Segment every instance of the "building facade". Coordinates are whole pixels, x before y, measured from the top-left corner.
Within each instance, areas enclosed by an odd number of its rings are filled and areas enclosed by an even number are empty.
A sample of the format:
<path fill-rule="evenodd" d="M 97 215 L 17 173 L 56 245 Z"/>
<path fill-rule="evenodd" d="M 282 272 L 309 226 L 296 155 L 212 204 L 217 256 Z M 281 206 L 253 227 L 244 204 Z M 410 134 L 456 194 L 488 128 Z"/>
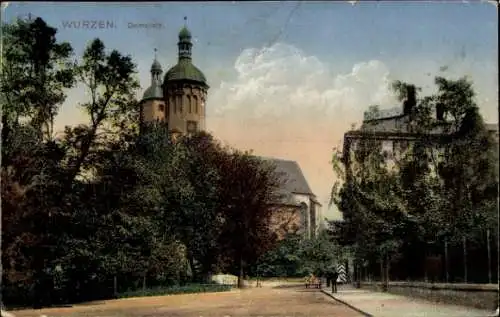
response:
<path fill-rule="evenodd" d="M 166 125 L 169 131 L 174 134 L 188 134 L 205 129 L 206 110 L 205 105 L 209 87 L 205 75 L 193 64 L 192 57 L 192 48 L 193 48 L 191 32 L 184 26 L 180 31 L 178 37 L 178 59 L 177 64 L 168 70 L 162 80 L 163 69 L 155 56 L 151 69 L 151 85 L 146 90 L 140 103 L 140 117 L 141 129 L 152 123 L 160 123 Z"/>
<path fill-rule="evenodd" d="M 402 109 L 398 107 L 386 110 L 373 112 L 365 112 L 364 119 L 360 129 L 348 131 L 344 134 L 343 149 L 343 162 L 349 165 L 351 152 L 360 140 L 374 140 L 380 142 L 382 152 L 388 160 L 393 161 L 401 156 L 409 147 L 414 141 L 425 140 L 429 147 L 439 150 L 440 145 L 451 140 L 452 136 L 448 128 L 452 124 L 445 119 L 445 110 L 439 107 L 435 108 L 435 115 L 432 125 L 433 128 L 425 133 L 418 132 L 418 128 L 414 119 L 416 103 L 416 96 L 414 88 L 408 91 L 408 98 L 404 101 Z M 498 145 L 498 124 L 486 124 L 486 129 L 493 135 Z"/>
<path fill-rule="evenodd" d="M 298 163 L 294 161 L 271 158 L 262 158 L 275 166 L 277 175 L 280 179 L 282 185 L 280 189 L 281 201 L 275 205 L 274 218 L 273 216 L 272 225 L 280 238 L 284 237 L 287 234 L 301 234 L 305 238 L 309 239 L 316 236 L 321 226 L 322 220 L 321 205 L 318 201 L 316 196 L 312 191 Z"/>

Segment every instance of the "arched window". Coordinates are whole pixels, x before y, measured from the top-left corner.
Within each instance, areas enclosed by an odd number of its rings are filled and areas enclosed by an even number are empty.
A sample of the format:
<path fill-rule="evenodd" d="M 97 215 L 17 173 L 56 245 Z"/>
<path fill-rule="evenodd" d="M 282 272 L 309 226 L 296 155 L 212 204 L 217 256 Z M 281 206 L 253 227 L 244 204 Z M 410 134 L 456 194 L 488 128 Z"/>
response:
<path fill-rule="evenodd" d="M 206 99 L 202 98 L 200 104 L 200 113 L 203 114 L 204 114 L 205 100 Z"/>
<path fill-rule="evenodd" d="M 183 111 L 182 99 L 182 95 L 177 95 L 176 102 L 177 112 L 182 113 Z"/>
<path fill-rule="evenodd" d="M 187 100 L 189 114 L 190 113 L 194 112 L 192 110 L 192 100 L 190 95 L 187 95 Z"/>
<path fill-rule="evenodd" d="M 192 99 L 193 105 L 194 113 L 199 113 L 199 111 L 198 107 L 199 107 L 198 103 L 198 99 L 196 95 L 193 95 Z"/>
<path fill-rule="evenodd" d="M 169 110 L 171 110 L 174 114 L 176 107 L 175 109 L 174 98 L 171 96 L 169 96 L 168 99 L 168 106 Z"/>
<path fill-rule="evenodd" d="M 309 214 L 310 222 L 310 227 L 311 237 L 314 237 L 316 232 L 316 211 L 315 204 L 311 199 L 310 202 L 310 210 Z"/>
<path fill-rule="evenodd" d="M 299 232 L 306 237 L 308 237 L 308 207 L 306 203 L 302 202 L 300 205 L 299 210 L 300 208 L 300 227 Z"/>

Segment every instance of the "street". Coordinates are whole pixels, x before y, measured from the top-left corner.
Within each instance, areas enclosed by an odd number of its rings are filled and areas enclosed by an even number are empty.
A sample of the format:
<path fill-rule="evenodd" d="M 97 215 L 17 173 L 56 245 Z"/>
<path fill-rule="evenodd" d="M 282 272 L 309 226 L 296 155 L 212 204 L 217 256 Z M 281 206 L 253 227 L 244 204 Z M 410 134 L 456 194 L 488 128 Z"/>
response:
<path fill-rule="evenodd" d="M 352 317 L 363 316 L 358 313 L 328 297 L 316 289 L 305 289 L 303 285 L 294 285 L 286 287 L 273 287 L 253 288 L 222 293 L 211 293 L 135 298 L 107 301 L 78 305 L 73 307 L 44 309 L 36 311 L 32 310 L 14 311 L 15 317 L 44 315 L 48 317 L 55 316 L 66 316 L 133 317 L 139 316 L 144 317 L 164 316 L 177 317 L 222 317 L 226 316 L 237 317 L 257 316 L 268 317 L 274 316 L 315 317 Z"/>

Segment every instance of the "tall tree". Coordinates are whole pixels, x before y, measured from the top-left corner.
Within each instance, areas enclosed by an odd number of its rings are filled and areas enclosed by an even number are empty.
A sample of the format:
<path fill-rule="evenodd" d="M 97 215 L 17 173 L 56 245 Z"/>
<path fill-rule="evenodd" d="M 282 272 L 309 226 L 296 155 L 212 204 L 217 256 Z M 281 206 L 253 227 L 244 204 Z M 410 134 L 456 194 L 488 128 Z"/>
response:
<path fill-rule="evenodd" d="M 177 229 L 182 242 L 186 245 L 189 259 L 195 279 L 199 278 L 195 266 L 195 261 L 201 265 L 201 278 L 206 279 L 210 273 L 217 269 L 220 248 L 217 244 L 223 225 L 223 218 L 219 193 L 222 188 L 227 185 L 223 183 L 218 165 L 229 149 L 225 148 L 208 133 L 201 132 L 191 136 L 187 136 L 180 139 L 178 144 L 185 150 L 186 156 L 182 167 L 186 170 L 186 176 L 193 194 L 190 198 L 183 203 L 183 207 L 176 213 L 172 219 Z"/>
<path fill-rule="evenodd" d="M 487 228 L 492 229 L 493 220 L 496 216 L 498 176 L 497 145 L 487 130 L 474 99 L 475 94 L 471 82 L 464 78 L 453 80 L 437 77 L 436 82 L 438 89 L 436 96 L 436 103 L 443 105 L 446 114 L 451 117 L 450 132 L 455 134 L 453 140 L 443 148 L 444 159 L 440 163 L 438 172 L 443 181 L 443 190 L 449 201 L 449 218 L 453 219 L 454 235 L 458 240 L 465 232 L 481 234 L 473 228 L 483 231 Z"/>
<path fill-rule="evenodd" d="M 444 238 L 460 242 L 466 232 L 468 240 L 476 238 L 494 223 L 492 210 L 496 207 L 496 189 L 498 185 L 494 143 L 487 131 L 474 101 L 474 93 L 471 82 L 464 78 L 453 80 L 437 77 L 436 82 L 438 89 L 436 94 L 420 98 L 415 92 L 420 90 L 409 83 L 395 82 L 393 87 L 399 97 L 411 111 L 411 131 L 421 133 L 422 138 L 409 144 L 398 156 L 394 169 L 388 169 L 377 142 L 366 140 L 358 143 L 353 153 L 344 153 L 351 156 L 350 166 L 343 166 L 337 158 L 338 154 L 334 154 L 334 169 L 339 176 L 351 176 L 342 178 L 343 184 L 336 184 L 332 190 L 332 200 L 344 214 L 346 241 L 356 246 L 359 256 L 369 258 L 370 250 L 389 248 L 394 250 L 400 247 L 421 249 L 422 243 L 433 242 L 442 243 Z M 430 141 L 426 136 L 437 132 L 448 134 L 439 144 Z M 377 231 L 368 226 L 377 222 Z M 435 108 L 437 117 L 432 116 Z M 413 107 L 408 107 L 410 101 Z"/>
<path fill-rule="evenodd" d="M 52 140 L 52 122 L 60 105 L 65 99 L 64 89 L 73 86 L 74 67 L 70 61 L 72 50 L 70 44 L 58 42 L 55 37 L 56 29 L 49 27 L 42 19 L 38 18 L 33 21 L 17 21 L 12 24 L 2 24 L 4 51 L 1 72 L 2 128 L 2 172 L 6 182 L 2 181 L 2 190 L 16 195 L 6 195 L 2 201 L 3 213 L 2 244 L 4 273 L 9 273 L 4 281 L 8 286 L 18 282 L 17 277 L 25 275 L 20 286 L 27 292 L 32 283 L 43 280 L 48 271 L 48 263 L 54 259 L 55 253 L 54 241 L 58 241 L 58 223 L 53 217 L 57 212 L 58 207 L 53 204 L 57 191 L 58 181 L 64 172 L 61 166 L 65 153 L 63 148 L 56 142 Z"/>
<path fill-rule="evenodd" d="M 42 140 L 52 140 L 54 119 L 57 114 L 59 108 L 66 98 L 64 89 L 71 88 L 74 84 L 74 72 L 75 68 L 72 59 L 72 49 L 69 43 L 56 41 L 57 30 L 47 25 L 43 19 L 37 18 L 32 21 L 18 20 L 12 24 L 6 24 L 2 25 L 4 41 L 1 77 L 1 89 L 3 104 L 3 116 L 2 120 L 5 127 L 19 124 L 21 119 L 27 118 L 35 128 Z"/>
<path fill-rule="evenodd" d="M 124 56 L 116 50 L 106 53 L 104 43 L 98 39 L 94 39 L 87 47 L 83 55 L 82 61 L 78 68 L 78 78 L 83 82 L 90 93 L 90 100 L 80 106 L 90 115 L 90 123 L 73 129 L 66 128 L 67 141 L 75 148 L 75 155 L 68 159 L 68 176 L 64 188 L 69 189 L 74 180 L 90 162 L 92 150 L 99 147 L 101 142 L 105 142 L 110 136 L 106 131 L 106 124 L 121 114 L 134 110 L 137 104 L 134 97 L 138 83 L 134 76 L 136 72 L 136 67 L 129 56 Z"/>
<path fill-rule="evenodd" d="M 274 167 L 249 153 L 244 153 L 234 150 L 223 157 L 219 165 L 219 171 L 224 185 L 219 194 L 223 204 L 220 206 L 224 216 L 224 227 L 219 243 L 232 256 L 234 272 L 238 274 L 238 285 L 243 287 L 243 279 L 248 267 L 256 262 L 258 258 L 273 246 L 277 237 L 270 229 L 271 218 L 274 211 L 273 205 L 279 201 L 280 196 L 278 192 L 280 184 Z"/>

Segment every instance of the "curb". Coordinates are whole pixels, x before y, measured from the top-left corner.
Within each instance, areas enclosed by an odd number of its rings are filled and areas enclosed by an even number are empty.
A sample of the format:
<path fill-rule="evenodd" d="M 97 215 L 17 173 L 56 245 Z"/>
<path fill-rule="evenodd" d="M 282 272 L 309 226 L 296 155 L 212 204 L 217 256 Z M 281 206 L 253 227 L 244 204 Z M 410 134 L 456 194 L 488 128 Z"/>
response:
<path fill-rule="evenodd" d="M 364 311 L 363 311 L 356 307 L 350 304 L 335 297 L 331 294 L 322 289 L 321 288 L 321 292 L 326 295 L 330 297 L 336 301 L 352 309 L 365 316 L 366 317 L 374 317 L 374 316 Z"/>

